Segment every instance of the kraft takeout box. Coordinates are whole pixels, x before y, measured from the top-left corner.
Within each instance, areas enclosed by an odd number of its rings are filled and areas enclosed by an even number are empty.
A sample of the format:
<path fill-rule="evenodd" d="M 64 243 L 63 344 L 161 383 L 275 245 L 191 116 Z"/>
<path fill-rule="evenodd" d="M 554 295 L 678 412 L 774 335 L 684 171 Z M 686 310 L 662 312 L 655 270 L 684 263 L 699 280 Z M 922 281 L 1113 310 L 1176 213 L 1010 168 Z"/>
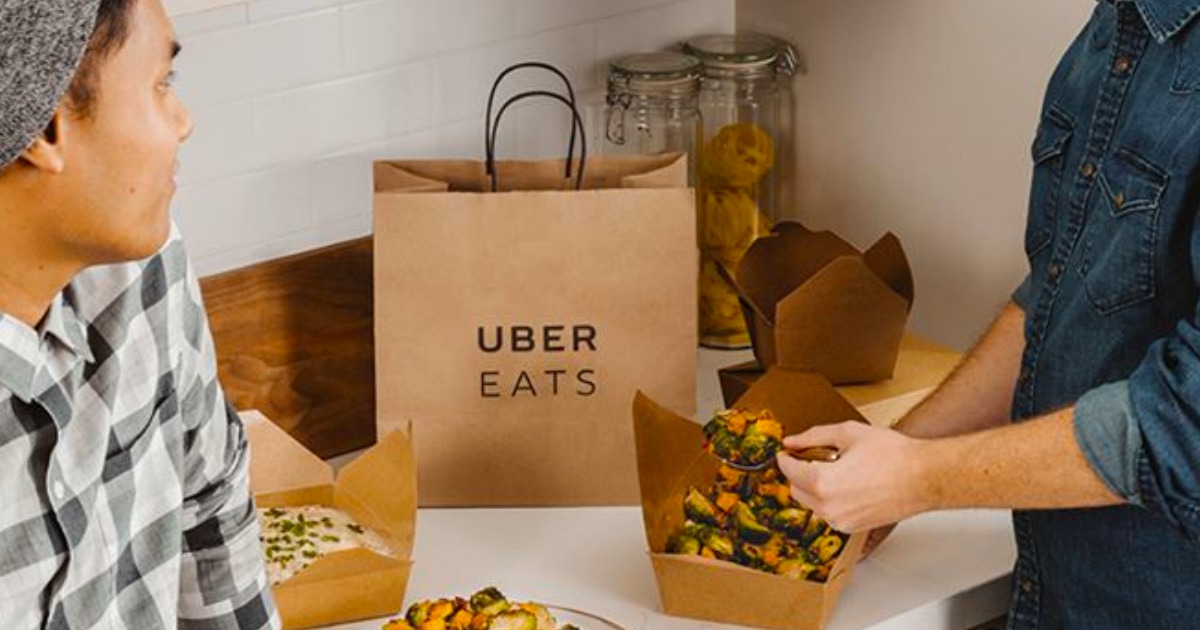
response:
<path fill-rule="evenodd" d="M 903 339 L 892 377 L 886 380 L 860 384 L 843 385 L 836 387 L 839 393 L 858 408 L 932 389 L 942 382 L 961 360 L 961 353 L 951 348 L 931 342 L 909 332 Z M 755 360 L 745 363 L 727 367 L 718 371 L 723 400 L 726 406 L 732 406 L 764 372 Z"/>
<path fill-rule="evenodd" d="M 395 553 L 394 559 L 361 548 L 333 553 L 319 559 L 299 573 L 272 589 L 286 629 L 300 629 L 392 615 L 402 608 L 411 568 L 417 504 L 416 469 L 409 434 L 403 431 L 390 432 L 373 447 L 342 468 L 335 478 L 332 468 L 273 423 L 256 413 L 244 414 L 251 451 L 251 489 L 259 508 L 312 505 L 322 505 L 340 509 L 361 525 L 378 533 Z"/>
<path fill-rule="evenodd" d="M 789 578 L 745 568 L 729 562 L 666 553 L 668 538 L 684 524 L 683 498 L 690 487 L 709 487 L 715 480 L 720 461 L 703 451 L 704 437 L 701 425 L 671 412 L 639 392 L 634 403 L 634 420 L 644 523 L 653 566 L 664 610 L 668 615 L 781 630 L 818 630 L 825 626 L 860 557 L 867 534 L 855 534 L 850 537 L 825 584 Z M 865 421 L 853 406 L 838 394 L 826 378 L 816 373 L 772 369 L 756 382 L 737 403 L 736 408 L 773 411 L 789 436 L 815 426 L 851 420 Z"/>
<path fill-rule="evenodd" d="M 863 253 L 830 231 L 811 231 L 798 223 L 786 222 L 776 225 L 771 234 L 754 242 L 734 272 L 722 270 L 739 294 L 758 365 L 764 368 L 778 366 L 792 370 L 810 370 L 820 372 L 836 385 L 880 381 L 892 376 L 914 294 L 911 270 L 899 239 L 890 232 Z M 727 378 L 747 378 L 748 366 L 735 366 Z"/>

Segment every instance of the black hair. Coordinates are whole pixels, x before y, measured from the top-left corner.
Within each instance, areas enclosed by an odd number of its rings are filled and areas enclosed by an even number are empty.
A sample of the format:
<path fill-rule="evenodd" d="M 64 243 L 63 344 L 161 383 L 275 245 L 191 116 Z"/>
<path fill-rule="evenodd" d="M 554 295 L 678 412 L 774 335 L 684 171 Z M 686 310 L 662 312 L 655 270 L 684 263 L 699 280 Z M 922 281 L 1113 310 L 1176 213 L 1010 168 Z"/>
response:
<path fill-rule="evenodd" d="M 94 28 L 86 51 L 67 93 L 68 103 L 75 112 L 84 117 L 90 116 L 96 97 L 99 73 L 104 61 L 123 46 L 129 36 L 132 25 L 133 8 L 139 0 L 101 0 Z"/>

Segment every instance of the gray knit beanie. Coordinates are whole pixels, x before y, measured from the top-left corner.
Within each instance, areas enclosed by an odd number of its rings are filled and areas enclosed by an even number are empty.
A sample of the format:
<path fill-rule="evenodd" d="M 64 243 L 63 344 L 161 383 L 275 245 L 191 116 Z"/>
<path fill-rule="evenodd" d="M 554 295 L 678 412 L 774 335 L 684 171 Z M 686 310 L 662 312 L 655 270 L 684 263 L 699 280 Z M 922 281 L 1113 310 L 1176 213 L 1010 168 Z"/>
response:
<path fill-rule="evenodd" d="M 0 169 L 7 167 L 45 130 L 72 80 L 89 43 L 94 27 L 100 0 L 0 0 Z"/>

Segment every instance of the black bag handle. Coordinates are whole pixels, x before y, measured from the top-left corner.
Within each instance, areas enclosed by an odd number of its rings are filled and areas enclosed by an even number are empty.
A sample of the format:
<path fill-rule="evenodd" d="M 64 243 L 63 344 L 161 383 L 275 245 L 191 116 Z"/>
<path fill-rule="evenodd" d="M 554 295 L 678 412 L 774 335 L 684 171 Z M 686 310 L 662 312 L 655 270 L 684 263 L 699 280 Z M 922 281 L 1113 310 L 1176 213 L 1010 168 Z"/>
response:
<path fill-rule="evenodd" d="M 493 168 L 495 157 L 495 135 L 492 128 L 499 122 L 493 120 L 493 111 L 496 94 L 503 80 L 514 72 L 525 69 L 538 69 L 547 71 L 559 77 L 564 84 L 569 98 L 569 105 L 572 110 L 578 110 L 574 88 L 569 78 L 558 68 L 548 63 L 536 61 L 517 63 L 510 66 L 500 73 L 495 80 L 491 89 L 488 100 L 485 123 L 485 151 L 487 175 L 492 178 L 495 174 Z M 574 155 L 574 151 L 577 139 L 577 133 L 581 136 L 585 133 L 582 127 L 572 125 L 570 142 L 568 148 L 568 156 Z M 572 179 L 572 163 L 568 157 L 565 170 L 565 179 Z"/>
<path fill-rule="evenodd" d="M 571 167 L 574 157 L 574 139 L 577 131 L 579 135 L 579 167 L 575 175 L 575 190 L 581 190 L 583 186 L 587 157 L 587 140 L 581 115 L 571 100 L 557 93 L 547 91 L 537 90 L 521 93 L 508 99 L 502 106 L 496 116 L 493 125 L 489 125 L 487 143 L 488 147 L 494 147 L 495 137 L 498 131 L 500 122 L 509 108 L 520 101 L 532 98 L 548 98 L 556 100 L 566 106 L 572 114 L 572 145 L 566 158 L 568 178 L 570 178 Z M 495 159 L 494 152 L 489 152 L 487 160 L 487 171 L 490 177 L 491 191 L 495 193 L 498 189 L 498 179 L 495 167 Z"/>

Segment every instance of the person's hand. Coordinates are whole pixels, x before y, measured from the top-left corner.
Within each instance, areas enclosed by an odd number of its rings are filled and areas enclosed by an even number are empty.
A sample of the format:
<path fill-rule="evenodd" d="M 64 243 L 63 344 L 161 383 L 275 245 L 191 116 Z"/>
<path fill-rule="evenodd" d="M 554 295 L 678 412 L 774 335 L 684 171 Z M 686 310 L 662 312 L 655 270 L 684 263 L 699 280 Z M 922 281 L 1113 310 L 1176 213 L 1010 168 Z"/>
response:
<path fill-rule="evenodd" d="M 889 429 L 877 428 L 857 421 L 816 427 L 802 434 L 785 438 L 785 450 L 796 451 L 819 446 L 835 447 L 840 453 L 839 460 L 831 463 L 801 461 L 781 451 L 777 457 L 780 468 L 789 480 L 793 496 L 836 529 L 848 533 L 863 532 L 893 524 L 929 508 L 925 483 L 921 476 L 919 451 L 922 442 Z"/>

